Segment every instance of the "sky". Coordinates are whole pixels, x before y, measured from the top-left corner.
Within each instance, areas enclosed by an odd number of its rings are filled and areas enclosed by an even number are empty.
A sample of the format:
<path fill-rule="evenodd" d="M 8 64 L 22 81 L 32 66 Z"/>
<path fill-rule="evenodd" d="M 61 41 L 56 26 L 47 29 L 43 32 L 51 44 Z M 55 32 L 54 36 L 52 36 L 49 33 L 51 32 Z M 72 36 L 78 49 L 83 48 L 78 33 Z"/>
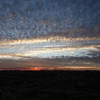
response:
<path fill-rule="evenodd" d="M 64 69 L 69 68 L 76 68 L 85 67 L 87 68 L 92 67 L 99 68 L 100 66 L 100 0 L 0 0 L 0 69 L 6 69 L 4 68 L 11 69 L 19 69 L 38 68 L 44 67 L 48 69 L 55 69 L 60 68 Z"/>

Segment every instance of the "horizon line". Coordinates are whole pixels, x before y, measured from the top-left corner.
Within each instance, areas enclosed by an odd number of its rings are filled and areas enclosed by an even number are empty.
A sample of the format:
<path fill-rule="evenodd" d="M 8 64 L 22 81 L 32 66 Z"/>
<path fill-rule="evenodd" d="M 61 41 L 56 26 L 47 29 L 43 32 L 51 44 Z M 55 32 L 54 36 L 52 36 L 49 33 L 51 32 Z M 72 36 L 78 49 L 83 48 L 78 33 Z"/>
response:
<path fill-rule="evenodd" d="M 83 66 L 76 66 L 78 67 L 74 66 L 66 66 L 62 67 L 30 67 L 26 68 L 22 67 L 12 68 L 4 67 L 6 68 L 0 68 L 0 71 L 58 71 L 56 70 L 61 71 L 59 70 L 64 71 L 68 71 L 66 70 L 71 71 L 85 71 L 85 70 L 89 71 L 90 69 L 90 71 L 94 70 L 97 71 L 95 70 L 100 70 L 100 66 L 89 67 Z"/>

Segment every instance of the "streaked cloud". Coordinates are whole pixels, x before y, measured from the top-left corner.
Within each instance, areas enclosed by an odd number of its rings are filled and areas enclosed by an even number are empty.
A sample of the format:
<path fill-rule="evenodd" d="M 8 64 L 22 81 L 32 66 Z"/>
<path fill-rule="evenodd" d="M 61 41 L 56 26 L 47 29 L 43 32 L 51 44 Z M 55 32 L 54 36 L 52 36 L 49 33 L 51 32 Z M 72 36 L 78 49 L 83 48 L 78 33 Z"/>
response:
<path fill-rule="evenodd" d="M 83 41 L 77 40 L 78 39 L 71 41 L 66 40 L 68 39 L 64 40 L 56 40 L 52 41 L 54 40 L 38 39 L 36 40 L 22 40 L 10 42 L 10 41 L 3 43 L 0 44 L 1 45 L 3 45 L 0 48 L 0 54 L 2 54 L 1 57 L 6 57 L 8 55 L 8 57 L 14 57 L 14 56 L 18 58 L 18 56 L 23 58 L 26 57 L 31 57 L 36 58 L 34 57 L 45 58 L 50 58 L 55 57 L 53 58 L 60 57 L 68 56 L 73 57 L 82 57 L 86 56 L 88 57 L 92 55 L 88 55 L 90 51 L 99 51 L 98 47 L 100 47 L 99 42 L 99 41 L 94 44 L 95 41 L 89 41 L 81 40 Z M 6 53 L 6 56 L 5 55 Z"/>

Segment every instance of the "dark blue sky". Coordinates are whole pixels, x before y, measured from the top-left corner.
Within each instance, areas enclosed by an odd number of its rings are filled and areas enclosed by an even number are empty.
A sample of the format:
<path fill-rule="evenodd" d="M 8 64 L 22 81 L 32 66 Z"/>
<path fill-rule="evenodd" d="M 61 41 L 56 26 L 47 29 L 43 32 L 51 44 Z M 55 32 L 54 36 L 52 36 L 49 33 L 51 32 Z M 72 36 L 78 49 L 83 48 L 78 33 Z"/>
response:
<path fill-rule="evenodd" d="M 36 37 L 46 36 L 59 35 L 67 37 L 100 37 L 100 0 L 0 0 L 0 39 L 4 38 L 9 39 L 10 39 L 31 38 Z"/>

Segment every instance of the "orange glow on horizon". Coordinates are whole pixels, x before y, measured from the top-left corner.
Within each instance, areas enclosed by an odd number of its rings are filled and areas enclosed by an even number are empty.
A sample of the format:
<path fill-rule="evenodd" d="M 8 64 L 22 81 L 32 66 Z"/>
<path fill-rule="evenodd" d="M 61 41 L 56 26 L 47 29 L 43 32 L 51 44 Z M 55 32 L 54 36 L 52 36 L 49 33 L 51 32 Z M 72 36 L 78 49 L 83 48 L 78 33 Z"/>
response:
<path fill-rule="evenodd" d="M 39 71 L 45 69 L 41 67 L 30 67 L 26 70 L 35 71 Z"/>
<path fill-rule="evenodd" d="M 91 66 L 93 67 L 86 66 L 88 67 L 80 66 L 76 66 L 78 67 L 72 66 L 66 66 L 64 67 L 35 67 L 21 68 L 23 67 L 15 68 L 0 68 L 0 71 L 8 71 L 6 70 L 11 71 L 58 71 L 56 70 L 61 71 L 59 70 L 64 71 L 70 70 L 73 71 L 80 71 L 89 70 L 87 71 L 91 70 L 89 71 L 94 70 L 100 70 L 100 66 Z"/>

